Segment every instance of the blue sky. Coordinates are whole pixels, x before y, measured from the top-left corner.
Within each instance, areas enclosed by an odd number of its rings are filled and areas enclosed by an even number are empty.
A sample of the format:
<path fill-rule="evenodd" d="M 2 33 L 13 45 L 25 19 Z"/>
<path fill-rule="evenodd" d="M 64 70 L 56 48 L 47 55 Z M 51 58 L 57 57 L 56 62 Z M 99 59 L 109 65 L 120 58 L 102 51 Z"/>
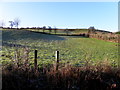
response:
<path fill-rule="evenodd" d="M 13 20 L 17 17 L 21 20 L 20 26 L 18 27 L 36 27 L 49 26 L 53 27 L 55 26 L 58 28 L 90 28 L 88 27 L 93 26 L 97 29 L 100 29 L 110 31 L 114 31 L 112 32 L 118 31 L 118 3 L 116 2 L 5 2 L 0 4 L 0 12 L 3 12 L 1 13 L 0 14 L 0 20 L 4 20 L 6 26 L 10 26 L 9 25 L 8 21 Z"/>

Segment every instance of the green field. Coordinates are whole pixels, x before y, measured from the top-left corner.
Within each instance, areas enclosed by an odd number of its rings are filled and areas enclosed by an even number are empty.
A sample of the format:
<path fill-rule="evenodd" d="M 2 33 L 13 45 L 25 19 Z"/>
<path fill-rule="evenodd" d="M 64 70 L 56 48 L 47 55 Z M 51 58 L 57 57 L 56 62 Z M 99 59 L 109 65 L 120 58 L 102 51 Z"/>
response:
<path fill-rule="evenodd" d="M 56 50 L 60 51 L 60 63 L 69 63 L 76 66 L 81 66 L 85 64 L 87 62 L 89 62 L 94 65 L 95 64 L 99 61 L 100 62 L 101 60 L 101 62 L 106 60 L 110 62 L 111 64 L 116 66 L 117 65 L 118 55 L 118 50 L 117 43 L 102 41 L 104 40 L 99 40 L 92 38 L 86 38 L 78 36 L 64 36 L 50 35 L 38 33 L 32 32 L 25 30 L 3 30 L 2 33 L 2 40 L 3 44 L 2 51 L 2 58 L 1 62 L 3 65 L 12 62 L 10 61 L 14 61 L 15 53 L 16 48 L 21 52 L 20 56 L 24 55 L 23 52 L 24 51 L 23 47 L 28 47 L 30 51 L 29 56 L 29 61 L 31 64 L 32 66 L 34 59 L 34 50 L 38 50 L 38 62 L 39 66 L 44 65 L 46 65 L 54 63 L 55 59 L 55 52 Z M 12 44 L 19 45 L 16 47 L 14 47 L 13 48 Z"/>

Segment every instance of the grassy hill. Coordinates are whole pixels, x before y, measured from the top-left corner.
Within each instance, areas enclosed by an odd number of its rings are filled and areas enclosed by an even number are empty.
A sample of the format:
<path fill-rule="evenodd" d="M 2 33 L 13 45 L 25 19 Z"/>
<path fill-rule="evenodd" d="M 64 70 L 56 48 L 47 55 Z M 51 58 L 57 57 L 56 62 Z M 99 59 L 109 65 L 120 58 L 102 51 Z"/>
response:
<path fill-rule="evenodd" d="M 6 30 L 2 31 L 3 48 L 3 62 L 6 63 L 7 61 L 11 61 L 10 58 L 6 57 L 5 56 L 10 54 L 13 58 L 15 49 L 12 44 L 15 44 L 18 49 L 22 52 L 19 46 L 23 45 L 25 47 L 29 47 L 30 51 L 29 58 L 31 63 L 33 63 L 34 57 L 34 50 L 37 49 L 38 51 L 38 58 L 39 66 L 43 65 L 44 64 L 50 64 L 54 62 L 55 58 L 55 51 L 58 50 L 60 51 L 60 57 L 61 63 L 68 63 L 68 62 L 74 65 L 83 65 L 88 61 L 94 64 L 98 61 L 100 61 L 109 60 L 112 65 L 115 63 L 117 64 L 118 53 L 117 43 L 108 42 L 91 38 L 87 38 L 76 36 L 64 36 L 50 35 L 39 33 L 23 30 Z M 10 53 L 11 52 L 13 53 Z"/>
<path fill-rule="evenodd" d="M 37 40 L 35 41 L 40 40 L 64 40 L 64 38 L 58 36 L 52 35 L 48 35 L 40 33 L 36 33 L 31 31 L 25 30 L 3 30 L 2 33 L 2 37 L 3 41 L 8 41 L 21 40 Z"/>

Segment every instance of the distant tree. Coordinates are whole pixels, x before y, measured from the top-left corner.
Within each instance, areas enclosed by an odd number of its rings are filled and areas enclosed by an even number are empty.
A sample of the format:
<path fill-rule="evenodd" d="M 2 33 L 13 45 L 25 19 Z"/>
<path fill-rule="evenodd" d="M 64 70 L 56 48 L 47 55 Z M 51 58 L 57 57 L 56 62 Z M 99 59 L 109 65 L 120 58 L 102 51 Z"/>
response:
<path fill-rule="evenodd" d="M 14 22 L 13 21 L 9 21 L 11 28 L 14 26 Z"/>
<path fill-rule="evenodd" d="M 88 33 L 90 34 L 91 33 L 95 33 L 96 28 L 95 30 L 94 26 L 92 26 L 88 28 Z"/>
<path fill-rule="evenodd" d="M 54 29 L 54 33 L 56 34 L 57 30 L 56 26 Z"/>
<path fill-rule="evenodd" d="M 46 27 L 47 26 L 43 26 L 43 33 L 45 31 Z"/>
<path fill-rule="evenodd" d="M 40 27 L 35 28 L 39 31 L 40 29 Z"/>
<path fill-rule="evenodd" d="M 51 33 L 52 30 L 51 26 L 48 26 L 49 33 Z"/>
<path fill-rule="evenodd" d="M 64 30 L 68 36 L 69 33 L 69 30 L 67 28 Z"/>
<path fill-rule="evenodd" d="M 14 24 L 16 28 L 17 26 L 17 30 L 20 23 L 20 19 L 19 18 L 15 18 L 14 20 Z"/>

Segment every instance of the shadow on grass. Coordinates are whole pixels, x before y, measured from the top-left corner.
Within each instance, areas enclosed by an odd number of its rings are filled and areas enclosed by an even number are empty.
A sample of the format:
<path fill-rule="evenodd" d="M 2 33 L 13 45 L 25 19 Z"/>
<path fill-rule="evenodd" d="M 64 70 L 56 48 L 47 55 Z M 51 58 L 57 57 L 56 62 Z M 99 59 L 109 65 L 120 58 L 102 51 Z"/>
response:
<path fill-rule="evenodd" d="M 2 40 L 5 41 L 11 41 L 24 40 L 37 40 L 35 41 L 40 40 L 45 40 L 49 41 L 56 40 L 65 40 L 65 38 L 57 36 L 58 35 L 52 35 L 41 33 L 37 33 L 32 31 L 24 30 L 5 30 L 3 31 L 2 32 Z"/>

